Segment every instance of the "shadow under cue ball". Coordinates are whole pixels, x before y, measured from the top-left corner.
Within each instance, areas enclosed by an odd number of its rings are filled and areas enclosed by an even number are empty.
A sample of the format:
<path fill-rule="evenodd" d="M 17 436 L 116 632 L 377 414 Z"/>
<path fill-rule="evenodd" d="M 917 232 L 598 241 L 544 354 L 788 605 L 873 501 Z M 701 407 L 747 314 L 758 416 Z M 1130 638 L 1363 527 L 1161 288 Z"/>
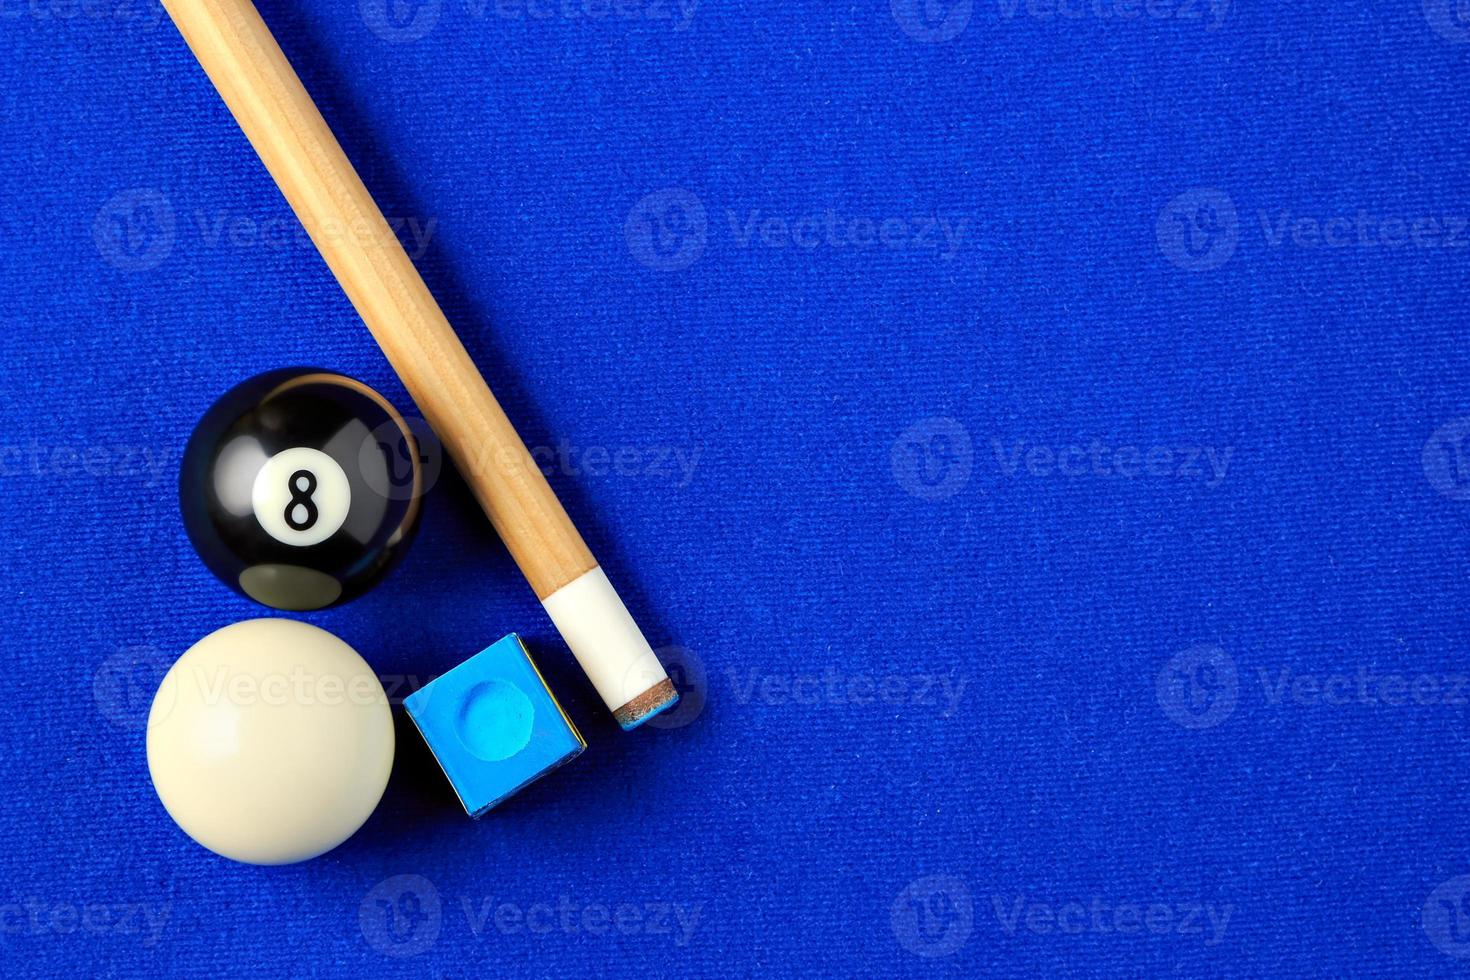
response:
<path fill-rule="evenodd" d="M 254 619 L 224 627 L 196 642 L 165 675 L 151 707 L 146 740 L 149 769 L 155 789 L 169 815 L 196 842 L 224 857 L 251 864 L 276 865 L 308 860 L 339 845 L 359 829 L 375 809 L 386 787 L 394 756 L 394 728 L 385 692 L 369 665 L 344 641 L 317 627 L 286 619 Z"/>
<path fill-rule="evenodd" d="M 408 548 L 416 528 L 425 479 L 417 442 L 404 419 L 382 395 L 350 377 L 317 369 L 289 368 L 258 375 L 231 389 L 204 414 L 185 447 L 180 477 L 180 502 L 187 535 L 209 570 L 235 590 L 271 608 L 296 611 L 320 609 L 362 594 L 383 576 Z"/>

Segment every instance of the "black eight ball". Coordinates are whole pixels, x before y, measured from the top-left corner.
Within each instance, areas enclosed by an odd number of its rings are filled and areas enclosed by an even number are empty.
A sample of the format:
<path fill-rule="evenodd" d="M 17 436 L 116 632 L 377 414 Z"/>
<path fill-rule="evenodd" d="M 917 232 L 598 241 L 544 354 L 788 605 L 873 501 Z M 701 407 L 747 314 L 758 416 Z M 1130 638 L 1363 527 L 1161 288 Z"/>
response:
<path fill-rule="evenodd" d="M 203 416 L 185 448 L 180 479 L 180 498 L 185 527 L 192 544 L 211 571 L 238 592 L 275 609 L 299 611 L 323 608 L 362 594 L 386 573 L 411 543 L 420 508 L 425 473 L 416 439 L 402 416 L 376 391 L 350 377 L 317 369 L 293 368 L 268 372 L 245 381 L 221 397 Z"/>

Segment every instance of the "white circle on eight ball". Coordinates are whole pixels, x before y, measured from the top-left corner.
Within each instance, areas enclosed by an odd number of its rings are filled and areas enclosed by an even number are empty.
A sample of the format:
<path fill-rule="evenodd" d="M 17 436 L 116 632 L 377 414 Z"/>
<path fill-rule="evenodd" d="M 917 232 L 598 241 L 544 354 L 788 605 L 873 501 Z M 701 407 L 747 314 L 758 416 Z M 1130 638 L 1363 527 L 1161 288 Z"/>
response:
<path fill-rule="evenodd" d="M 347 476 L 335 459 L 320 450 L 306 447 L 296 447 L 284 450 L 267 460 L 254 479 L 251 499 L 254 513 L 262 528 L 275 539 L 287 545 L 305 547 L 320 543 L 335 533 L 344 524 L 351 506 L 351 490 Z"/>

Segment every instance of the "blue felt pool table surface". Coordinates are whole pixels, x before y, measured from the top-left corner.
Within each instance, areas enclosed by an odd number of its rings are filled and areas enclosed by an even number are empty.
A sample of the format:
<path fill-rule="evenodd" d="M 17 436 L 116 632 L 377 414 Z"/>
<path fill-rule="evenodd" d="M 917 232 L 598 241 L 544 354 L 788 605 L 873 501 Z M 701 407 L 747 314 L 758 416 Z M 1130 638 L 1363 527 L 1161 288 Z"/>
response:
<path fill-rule="evenodd" d="M 481 821 L 469 820 L 400 707 L 396 765 L 382 804 L 360 833 L 326 856 L 282 869 L 235 865 L 190 842 L 162 809 L 146 773 L 145 714 L 162 670 L 203 634 L 265 612 L 210 576 L 184 537 L 174 486 L 190 427 L 216 396 L 254 372 L 303 363 L 347 372 L 414 407 L 169 20 L 147 0 L 0 0 L 0 480 L 5 502 L 0 558 L 9 708 L 0 715 L 0 974 L 261 976 L 1456 975 L 1470 963 L 1470 646 L 1470 344 L 1465 340 L 1470 263 L 1470 12 L 1451 0 L 1307 0 L 1289 5 L 1195 0 L 873 0 L 857 3 L 691 0 L 262 0 L 261 11 L 588 541 L 688 693 L 661 727 L 620 733 L 452 468 L 429 491 L 419 538 L 401 565 L 367 597 L 305 618 L 352 643 L 399 698 L 513 630 L 519 631 L 590 747 Z"/>

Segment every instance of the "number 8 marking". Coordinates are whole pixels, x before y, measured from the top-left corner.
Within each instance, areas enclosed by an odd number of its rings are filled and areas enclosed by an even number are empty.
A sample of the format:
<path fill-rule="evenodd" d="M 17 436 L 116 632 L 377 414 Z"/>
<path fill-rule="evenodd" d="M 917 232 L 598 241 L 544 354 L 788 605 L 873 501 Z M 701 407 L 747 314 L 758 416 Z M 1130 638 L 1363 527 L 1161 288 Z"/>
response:
<path fill-rule="evenodd" d="M 329 539 L 344 525 L 352 506 L 352 485 L 340 464 L 328 454 L 310 447 L 292 447 L 275 454 L 257 472 L 252 482 L 251 508 L 262 529 L 275 541 L 293 548 L 311 547 Z"/>
<path fill-rule="evenodd" d="M 284 511 L 283 517 L 288 526 L 295 531 L 303 531 L 312 527 L 318 519 L 318 510 L 312 496 L 318 485 L 317 477 L 312 470 L 301 469 L 293 472 L 288 479 L 287 489 L 290 494 L 290 498 Z M 297 507 L 301 507 L 305 512 L 305 519 L 298 521 L 294 515 Z"/>

